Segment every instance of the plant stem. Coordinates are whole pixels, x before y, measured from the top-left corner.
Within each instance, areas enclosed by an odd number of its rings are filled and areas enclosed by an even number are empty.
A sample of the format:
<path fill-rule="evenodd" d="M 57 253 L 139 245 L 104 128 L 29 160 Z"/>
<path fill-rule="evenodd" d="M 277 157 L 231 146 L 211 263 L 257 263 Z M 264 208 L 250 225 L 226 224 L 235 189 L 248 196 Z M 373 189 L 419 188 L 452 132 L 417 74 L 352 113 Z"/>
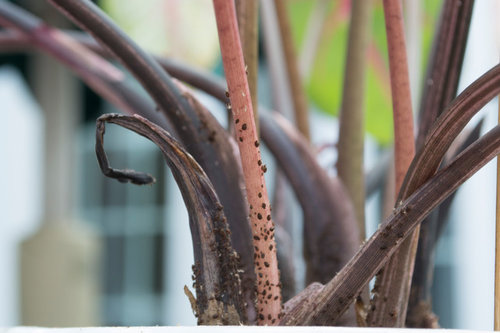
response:
<path fill-rule="evenodd" d="M 287 14 L 286 5 L 284 0 L 275 0 L 276 13 L 278 21 L 286 66 L 289 80 L 290 89 L 294 106 L 295 124 L 304 137 L 310 140 L 310 134 L 308 108 L 307 98 L 305 93 L 299 73 L 296 52 L 293 43 L 290 23 Z"/>
<path fill-rule="evenodd" d="M 421 224 L 420 235 L 418 245 L 418 249 L 415 260 L 415 267 L 412 282 L 406 321 L 406 327 L 419 328 L 439 328 L 438 318 L 432 311 L 432 292 L 431 288 L 433 283 L 435 259 L 435 251 L 438 241 L 443 233 L 444 228 L 449 215 L 450 209 L 456 194 L 455 192 L 439 205 Z M 480 121 L 473 129 L 469 128 L 465 128 L 454 141 L 446 153 L 442 165 L 446 165 L 480 137 L 480 133 L 483 121 Z"/>
<path fill-rule="evenodd" d="M 409 169 L 408 174 L 403 185 L 399 198 L 407 197 L 419 187 L 435 173 L 441 163 L 446 152 L 459 134 L 478 111 L 489 101 L 500 93 L 500 63 L 485 73 L 471 84 L 456 97 L 438 119 L 427 136 L 426 142 L 424 147 L 432 147 L 429 149 L 420 149 Z"/>
<path fill-rule="evenodd" d="M 413 102 L 412 106 L 414 110 L 418 108 L 417 98 L 420 94 L 420 87 L 422 67 L 421 63 L 422 37 L 422 8 L 423 4 L 421 0 L 405 0 L 403 4 L 405 8 L 405 31 L 407 43 L 407 49 L 409 70 L 410 86 L 411 95 L 413 96 L 412 102 Z"/>
<path fill-rule="evenodd" d="M 251 96 L 257 133 L 258 136 L 260 136 L 258 117 L 258 99 L 257 95 L 258 89 L 258 6 L 259 2 L 256 0 L 237 0 L 235 1 L 239 32 L 247 73 L 247 78 Z"/>
<path fill-rule="evenodd" d="M 273 104 L 273 108 L 287 117 L 287 119 L 292 119 L 293 105 L 290 88 L 288 84 L 288 77 L 285 64 L 284 56 L 279 29 L 277 22 L 276 10 L 274 1 L 268 0 L 261 0 L 260 5 L 261 21 L 263 33 L 264 48 L 266 59 L 266 63 L 269 70 L 270 79 Z"/>
<path fill-rule="evenodd" d="M 245 66 L 238 31 L 237 22 L 233 0 L 213 0 L 221 50 L 236 131 L 242 164 L 250 212 L 250 220 L 253 236 L 255 252 L 255 268 L 257 275 L 257 299 L 258 323 L 262 325 L 278 324 L 281 312 L 281 294 L 274 236 L 274 227 L 271 218 L 271 211 L 264 176 L 266 168 L 262 162 L 254 120 L 251 98 L 245 72 Z"/>
<path fill-rule="evenodd" d="M 399 190 L 409 166 L 415 153 L 413 122 L 410 88 L 405 41 L 403 20 L 401 4 L 400 0 L 383 0 L 385 17 L 391 80 L 391 88 L 393 103 L 394 125 L 395 156 L 396 174 L 396 189 Z"/>
<path fill-rule="evenodd" d="M 366 53 L 369 41 L 371 24 L 371 12 L 372 4 L 371 0 L 352 1 L 351 20 L 349 27 L 349 35 L 345 69 L 344 78 L 344 86 L 340 116 L 338 147 L 338 157 L 337 168 L 339 177 L 345 186 L 354 204 L 358 224 L 360 232 L 360 244 L 365 238 L 365 191 L 363 161 L 364 147 L 364 95 L 366 59 Z"/>
<path fill-rule="evenodd" d="M 394 121 L 395 177 L 396 194 L 399 191 L 407 171 L 415 154 L 412 107 L 405 41 L 402 9 L 400 0 L 383 0 L 388 48 Z M 410 286 L 413 271 L 415 254 L 418 241 L 419 225 L 395 253 L 377 279 L 375 289 L 379 290 L 372 303 L 372 308 L 376 310 L 370 312 L 368 318 L 369 325 L 373 326 L 390 327 L 394 326 L 399 327 L 404 326 Z"/>

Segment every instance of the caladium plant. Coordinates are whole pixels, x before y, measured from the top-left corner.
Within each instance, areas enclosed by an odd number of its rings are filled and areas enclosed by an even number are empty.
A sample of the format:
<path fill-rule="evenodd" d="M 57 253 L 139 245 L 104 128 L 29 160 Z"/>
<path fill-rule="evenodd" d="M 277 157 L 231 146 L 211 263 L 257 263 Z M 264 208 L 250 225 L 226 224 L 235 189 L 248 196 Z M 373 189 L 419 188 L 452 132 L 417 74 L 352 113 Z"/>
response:
<path fill-rule="evenodd" d="M 500 128 L 496 127 L 480 138 L 477 131 L 462 133 L 469 120 L 488 102 L 500 93 L 500 65 L 495 66 L 455 97 L 474 0 L 444 1 L 425 82 L 433 83 L 424 87 L 416 141 L 413 136 L 406 58 L 399 1 L 385 0 L 395 125 L 397 186 L 399 191 L 393 211 L 374 234 L 361 244 L 363 217 L 359 212 L 359 200 L 351 200 L 360 184 L 330 175 L 318 163 L 302 120 L 294 125 L 277 113 L 261 108 L 258 116 L 252 111 L 258 104 L 247 82 L 244 54 L 253 54 L 258 43 L 248 42 L 243 53 L 239 34 L 248 34 L 256 20 L 240 23 L 247 16 L 255 15 L 255 9 L 247 9 L 241 4 L 252 0 L 238 0 L 240 9 L 236 10 L 233 0 L 213 0 L 227 82 L 179 61 L 151 56 L 139 47 L 90 0 L 47 0 L 86 32 L 64 31 L 50 26 L 25 10 L 6 1 L 0 1 L 0 46 L 4 52 L 15 50 L 37 50 L 47 53 L 69 68 L 85 83 L 126 115 L 109 114 L 96 119 L 96 151 L 99 164 L 105 176 L 140 185 L 154 182 L 154 177 L 136 171 L 112 169 L 108 162 L 103 144 L 106 123 L 117 124 L 148 138 L 160 148 L 182 193 L 188 211 L 194 251 L 194 295 L 186 291 L 200 325 L 348 325 L 433 327 L 437 325 L 429 304 L 429 284 L 425 277 L 432 268 L 432 260 L 426 251 L 436 243 L 439 220 L 433 214 L 418 236 L 419 225 L 466 180 L 500 152 Z M 274 224 L 264 177 L 267 167 L 260 154 L 261 143 L 267 146 L 296 195 L 303 211 L 303 249 L 308 287 L 288 300 L 283 300 L 281 288 L 290 273 L 284 268 L 280 277 L 278 267 L 293 265 L 293 256 L 280 255 L 282 226 Z M 346 72 L 345 109 L 358 109 L 354 121 L 347 113 L 341 116 L 339 154 L 344 165 L 360 165 L 359 145 L 350 145 L 350 140 L 362 141 L 358 134 L 363 118 L 360 104 L 352 102 L 357 88 L 364 86 L 360 53 L 366 51 L 364 18 L 371 9 L 356 2 L 352 15 L 349 42 L 349 52 L 355 57 Z M 206 92 L 227 105 L 234 123 L 227 131 L 196 98 L 186 84 Z M 287 66 L 294 91 L 302 87 L 295 63 L 282 0 L 277 0 L 282 38 L 286 42 Z M 124 70 L 128 70 L 150 95 L 146 98 L 130 88 L 125 79 Z M 298 112 L 297 119 L 304 119 L 304 100 L 295 95 Z M 367 284 L 380 271 L 370 300 Z M 459 136 L 464 144 L 459 149 L 449 147 Z M 362 168 L 356 167 L 350 178 L 363 177 Z M 109 60 L 118 60 L 125 69 L 113 65 Z"/>

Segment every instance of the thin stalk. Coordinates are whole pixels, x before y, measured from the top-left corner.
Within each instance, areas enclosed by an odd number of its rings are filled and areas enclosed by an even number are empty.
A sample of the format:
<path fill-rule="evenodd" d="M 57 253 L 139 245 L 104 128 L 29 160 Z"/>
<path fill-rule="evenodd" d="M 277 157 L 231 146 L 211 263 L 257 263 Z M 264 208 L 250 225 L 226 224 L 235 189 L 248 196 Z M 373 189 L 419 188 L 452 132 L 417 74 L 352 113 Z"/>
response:
<path fill-rule="evenodd" d="M 420 0 L 405 0 L 403 4 L 405 8 L 405 29 L 407 44 L 407 49 L 409 69 L 410 86 L 413 104 L 412 105 L 414 111 L 418 108 L 417 99 L 416 97 L 420 95 L 420 84 L 422 63 L 421 59 L 422 41 L 422 10 L 423 2 Z"/>
<path fill-rule="evenodd" d="M 339 177 L 345 186 L 354 204 L 358 226 L 360 231 L 360 244 L 365 238 L 365 186 L 363 162 L 364 158 L 364 101 L 366 62 L 366 54 L 370 37 L 372 0 L 352 2 L 351 14 L 344 79 L 344 85 L 340 118 L 338 146 L 338 157 L 337 168 Z"/>
<path fill-rule="evenodd" d="M 246 64 L 248 85 L 250 90 L 257 132 L 259 137 L 258 106 L 257 88 L 258 78 L 258 7 L 259 2 L 256 0 L 236 0 L 235 3 L 240 37 L 244 58 Z"/>
<path fill-rule="evenodd" d="M 257 275 L 257 301 L 258 323 L 262 325 L 272 325 L 278 323 L 281 312 L 281 292 L 274 234 L 274 227 L 271 217 L 270 205 L 264 178 L 266 167 L 262 162 L 254 119 L 251 97 L 245 72 L 245 66 L 239 37 L 234 4 L 234 0 L 213 0 L 222 56 L 236 132 L 237 136 L 250 211 L 250 220 L 253 236 L 255 252 L 255 268 Z"/>
<path fill-rule="evenodd" d="M 279 112 L 285 115 L 288 119 L 292 119 L 293 105 L 290 88 L 288 84 L 289 79 L 286 69 L 283 51 L 281 45 L 279 28 L 277 22 L 277 16 L 274 1 L 266 0 L 260 0 L 261 20 L 263 34 L 264 48 L 267 67 L 269 71 L 273 101 L 273 108 Z"/>
<path fill-rule="evenodd" d="M 400 188 L 408 168 L 415 153 L 412 109 L 407 59 L 405 41 L 403 20 L 401 2 L 398 0 L 383 0 L 389 58 L 389 63 L 391 79 L 391 89 L 393 102 L 394 126 L 395 155 L 396 175 L 396 189 Z"/>
<path fill-rule="evenodd" d="M 308 19 L 305 35 L 301 52 L 299 56 L 299 68 L 302 79 L 306 81 L 309 79 L 313 64 L 319 47 L 321 36 L 323 32 L 323 28 L 327 19 L 328 9 L 331 2 L 330 0 L 315 0 L 316 3 Z"/>
<path fill-rule="evenodd" d="M 287 13 L 285 1 L 283 0 L 275 0 L 275 5 L 276 11 L 284 53 L 284 57 L 288 75 L 291 94 L 292 96 L 294 108 L 295 124 L 304 137 L 310 140 L 310 136 L 309 119 L 307 97 L 305 93 L 299 72 L 296 53 L 292 38 L 291 28 Z"/>
<path fill-rule="evenodd" d="M 413 118 L 408 68 L 405 41 L 402 9 L 400 0 L 383 0 L 388 48 L 394 121 L 395 153 L 395 184 L 397 193 L 400 189 L 407 171 L 415 154 L 415 147 L 413 131 Z M 414 259 L 418 242 L 419 224 L 409 238 L 404 241 L 400 248 L 391 259 L 377 279 L 375 288 L 377 292 L 372 303 L 372 309 L 376 309 L 369 313 L 368 320 L 369 325 L 387 327 L 395 326 L 400 327 L 404 326 L 411 281 L 414 265 Z"/>
<path fill-rule="evenodd" d="M 454 0 L 445 0 L 442 6 L 439 25 L 436 36 L 433 42 L 432 50 L 430 55 L 428 68 L 424 82 L 424 86 L 419 113 L 419 126 L 416 147 L 420 148 L 423 144 L 428 133 L 437 118 L 450 102 L 456 95 L 462 65 L 464 56 L 469 28 L 474 4 L 475 0 L 465 0 L 458 2 Z"/>

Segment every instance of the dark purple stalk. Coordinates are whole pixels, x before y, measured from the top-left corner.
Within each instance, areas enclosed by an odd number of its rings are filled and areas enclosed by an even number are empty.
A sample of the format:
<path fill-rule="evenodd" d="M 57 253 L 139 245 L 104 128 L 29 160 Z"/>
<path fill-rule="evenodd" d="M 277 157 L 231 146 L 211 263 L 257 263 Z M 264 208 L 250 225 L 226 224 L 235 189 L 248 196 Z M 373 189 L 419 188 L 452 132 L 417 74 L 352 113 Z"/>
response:
<path fill-rule="evenodd" d="M 438 168 L 446 152 L 454 140 L 474 115 L 488 102 L 493 98 L 500 93 L 500 65 L 496 65 L 471 84 L 457 97 L 452 102 L 438 119 L 427 135 L 424 148 L 420 149 L 411 164 L 399 194 L 399 200 L 409 195 L 422 184 L 426 181 L 431 178 Z"/>
<path fill-rule="evenodd" d="M 463 61 L 472 12 L 474 0 L 466 0 L 458 2 L 453 0 L 444 0 L 440 20 L 436 35 L 434 39 L 426 76 L 424 82 L 424 87 L 419 114 L 419 124 L 417 140 L 417 149 L 423 145 L 427 134 L 437 118 L 441 114 L 456 95 L 460 73 Z"/>

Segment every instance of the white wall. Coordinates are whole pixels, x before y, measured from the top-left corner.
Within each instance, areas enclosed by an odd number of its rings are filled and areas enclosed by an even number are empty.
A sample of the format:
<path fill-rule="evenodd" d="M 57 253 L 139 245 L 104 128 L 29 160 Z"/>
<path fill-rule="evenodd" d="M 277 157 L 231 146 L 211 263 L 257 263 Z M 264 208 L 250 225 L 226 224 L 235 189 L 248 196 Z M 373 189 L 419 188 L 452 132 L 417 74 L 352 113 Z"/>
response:
<path fill-rule="evenodd" d="M 43 169 L 43 114 L 36 104 L 20 74 L 15 69 L 3 66 L 0 70 L 0 115 L 2 119 L 0 123 L 0 195 L 0 293 L 0 326 L 9 326 L 18 324 L 18 275 L 17 268 L 18 244 L 20 240 L 35 230 L 42 216 L 42 203 L 41 192 Z"/>
<path fill-rule="evenodd" d="M 493 329 L 494 264 L 495 210 L 495 203 L 496 161 L 492 161 L 462 186 L 456 197 L 450 222 L 454 224 L 455 236 L 454 247 L 451 251 L 453 258 L 455 279 L 456 307 L 456 327 L 467 329 Z M 499 58 L 498 48 L 499 42 L 498 25 L 500 2 L 493 0 L 483 0 L 475 2 L 470 32 L 459 89 L 460 91 L 492 67 L 498 64 Z M 497 122 L 497 98 L 485 107 L 481 114 L 487 116 L 484 130 L 490 130 Z"/>
<path fill-rule="evenodd" d="M 169 169 L 167 172 L 167 202 L 165 216 L 165 232 L 166 236 L 165 245 L 165 255 L 164 257 L 166 261 L 164 278 L 165 288 L 164 306 L 166 325 L 196 325 L 196 319 L 193 314 L 189 301 L 183 290 L 185 284 L 195 295 L 195 291 L 192 287 L 192 266 L 194 261 L 188 214 L 179 189 Z"/>

